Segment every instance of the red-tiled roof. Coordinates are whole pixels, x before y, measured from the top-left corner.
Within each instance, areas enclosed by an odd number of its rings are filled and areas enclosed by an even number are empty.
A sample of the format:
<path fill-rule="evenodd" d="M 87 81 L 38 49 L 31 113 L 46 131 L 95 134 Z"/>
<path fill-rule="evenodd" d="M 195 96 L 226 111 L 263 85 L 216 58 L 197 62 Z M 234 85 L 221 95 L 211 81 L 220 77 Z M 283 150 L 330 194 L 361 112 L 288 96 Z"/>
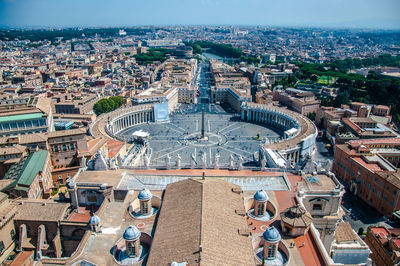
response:
<path fill-rule="evenodd" d="M 366 163 L 362 158 L 358 157 L 356 157 L 352 158 L 352 159 L 360 164 L 364 167 L 370 170 L 375 172 L 376 171 L 383 171 L 385 170 L 381 168 L 378 164 L 374 163 Z"/>
<path fill-rule="evenodd" d="M 382 227 L 373 227 L 371 228 L 372 232 L 376 235 L 379 235 L 383 237 L 387 237 L 389 234 L 389 233 L 386 228 Z"/>
<path fill-rule="evenodd" d="M 79 208 L 79 212 L 72 212 L 70 216 L 68 217 L 68 221 L 77 222 L 89 222 L 90 216 L 91 218 L 90 212 L 91 211 L 87 210 Z"/>
<path fill-rule="evenodd" d="M 357 146 L 362 144 L 366 145 L 383 144 L 400 144 L 400 138 L 383 138 L 379 139 L 366 139 L 350 141 L 350 145 L 354 147 L 358 147 Z"/>
<path fill-rule="evenodd" d="M 113 158 L 121 149 L 124 145 L 124 143 L 120 141 L 112 140 L 107 140 L 108 153 L 108 157 L 111 158 Z"/>

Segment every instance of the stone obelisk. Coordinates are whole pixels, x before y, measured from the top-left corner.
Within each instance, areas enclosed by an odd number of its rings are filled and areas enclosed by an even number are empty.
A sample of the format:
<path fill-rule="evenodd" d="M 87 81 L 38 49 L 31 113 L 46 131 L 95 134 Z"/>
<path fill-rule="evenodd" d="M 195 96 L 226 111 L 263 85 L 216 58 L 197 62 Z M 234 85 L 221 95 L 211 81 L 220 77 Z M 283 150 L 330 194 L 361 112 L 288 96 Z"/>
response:
<path fill-rule="evenodd" d="M 201 139 L 205 139 L 205 128 L 204 130 L 205 126 L 205 120 L 204 107 L 202 107 L 202 122 L 201 135 Z"/>

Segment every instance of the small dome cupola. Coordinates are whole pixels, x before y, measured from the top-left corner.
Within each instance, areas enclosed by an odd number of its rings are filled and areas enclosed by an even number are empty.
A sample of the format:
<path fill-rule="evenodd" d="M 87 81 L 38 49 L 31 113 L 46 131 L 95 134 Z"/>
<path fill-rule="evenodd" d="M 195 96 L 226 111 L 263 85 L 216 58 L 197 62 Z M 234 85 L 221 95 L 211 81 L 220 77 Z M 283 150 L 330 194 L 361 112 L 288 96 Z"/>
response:
<path fill-rule="evenodd" d="M 96 215 L 92 213 L 92 215 L 89 220 L 88 224 L 91 230 L 91 231 L 95 232 L 99 232 L 101 231 L 100 229 L 100 225 L 101 219 Z"/>
<path fill-rule="evenodd" d="M 126 252 L 127 256 L 130 257 L 139 257 L 140 255 L 140 239 L 141 233 L 137 228 L 136 226 L 131 225 L 126 228 L 126 229 L 123 235 L 123 239 L 125 240 Z"/>
<path fill-rule="evenodd" d="M 97 215 L 93 215 L 89 220 L 89 225 L 99 225 L 100 223 L 100 219 Z"/>
<path fill-rule="evenodd" d="M 139 239 L 141 235 L 141 233 L 137 228 L 136 226 L 131 225 L 127 227 L 123 235 L 123 239 L 127 241 L 135 241 Z"/>
<path fill-rule="evenodd" d="M 272 226 L 268 228 L 265 231 L 262 236 L 265 241 L 264 243 L 264 247 L 263 258 L 272 261 L 277 259 L 279 242 L 281 241 L 281 236 L 279 232 L 275 227 Z M 279 264 L 275 264 L 277 265 L 282 265 L 280 262 Z"/>
<path fill-rule="evenodd" d="M 260 189 L 255 193 L 253 197 L 254 199 L 254 212 L 255 216 L 260 217 L 264 217 L 266 213 L 266 208 L 268 200 L 269 199 L 267 194 L 264 190 Z"/>
<path fill-rule="evenodd" d="M 281 240 L 281 236 L 279 232 L 276 228 L 272 226 L 272 227 L 267 228 L 263 235 L 262 235 L 264 240 L 269 243 L 277 243 Z"/>
<path fill-rule="evenodd" d="M 141 190 L 138 195 L 138 199 L 141 200 L 149 200 L 151 199 L 153 195 L 152 194 L 148 189 L 145 188 Z"/>
<path fill-rule="evenodd" d="M 268 197 L 267 193 L 263 190 L 262 189 L 258 191 L 254 194 L 254 200 L 260 202 L 266 202 L 268 201 Z"/>
<path fill-rule="evenodd" d="M 144 188 L 139 192 L 138 197 L 138 198 L 140 202 L 140 209 L 141 213 L 143 216 L 147 216 L 152 214 L 152 203 L 151 203 L 153 195 L 152 194 L 148 189 Z"/>

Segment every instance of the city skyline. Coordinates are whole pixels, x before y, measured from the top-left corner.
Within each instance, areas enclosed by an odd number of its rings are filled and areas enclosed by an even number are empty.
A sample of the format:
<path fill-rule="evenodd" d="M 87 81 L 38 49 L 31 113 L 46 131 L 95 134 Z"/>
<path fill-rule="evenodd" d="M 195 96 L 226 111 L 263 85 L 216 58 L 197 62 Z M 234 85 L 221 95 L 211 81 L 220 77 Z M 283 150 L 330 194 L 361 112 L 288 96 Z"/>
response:
<path fill-rule="evenodd" d="M 264 266 L 331 265 L 400 265 L 400 29 L 398 19 L 399 0 L 347 0 L 262 1 L 258 0 L 171 0 L 167 1 L 101 0 L 0 0 L 0 265 L 168 265 L 172 266 L 229 265 Z"/>
<path fill-rule="evenodd" d="M 183 0 L 175 0 L 164 2 L 154 0 L 143 2 L 119 0 L 113 2 L 112 6 L 103 0 L 97 1 L 90 0 L 83 2 L 75 0 L 69 1 L 29 0 L 25 1 L 17 0 L 0 0 L 0 26 L 8 28 L 57 27 L 114 27 L 149 25 L 251 25 L 297 27 L 358 28 L 385 29 L 400 29 L 400 19 L 398 15 L 400 8 L 400 2 L 393 0 L 376 1 L 372 0 L 365 1 L 355 0 L 346 2 L 342 0 L 332 1 L 321 1 L 309 0 L 300 2 L 292 0 L 278 2 L 256 0 L 244 1 L 235 0 L 231 1 L 223 0 L 215 1 L 205 0 L 199 1 Z"/>

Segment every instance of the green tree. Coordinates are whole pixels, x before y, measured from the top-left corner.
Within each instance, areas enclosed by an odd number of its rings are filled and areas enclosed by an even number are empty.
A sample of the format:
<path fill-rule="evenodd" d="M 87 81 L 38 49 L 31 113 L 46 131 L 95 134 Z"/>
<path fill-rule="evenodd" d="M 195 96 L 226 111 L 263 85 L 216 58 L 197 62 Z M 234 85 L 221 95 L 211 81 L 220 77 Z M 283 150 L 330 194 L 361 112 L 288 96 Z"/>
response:
<path fill-rule="evenodd" d="M 99 101 L 94 104 L 93 109 L 93 110 L 96 115 L 100 115 L 100 114 L 109 112 L 114 110 L 120 107 L 124 102 L 123 98 L 120 96 L 112 96 L 112 97 L 100 99 Z"/>
<path fill-rule="evenodd" d="M 318 76 L 314 74 L 313 73 L 310 77 L 310 80 L 314 82 L 317 82 L 318 80 Z"/>

